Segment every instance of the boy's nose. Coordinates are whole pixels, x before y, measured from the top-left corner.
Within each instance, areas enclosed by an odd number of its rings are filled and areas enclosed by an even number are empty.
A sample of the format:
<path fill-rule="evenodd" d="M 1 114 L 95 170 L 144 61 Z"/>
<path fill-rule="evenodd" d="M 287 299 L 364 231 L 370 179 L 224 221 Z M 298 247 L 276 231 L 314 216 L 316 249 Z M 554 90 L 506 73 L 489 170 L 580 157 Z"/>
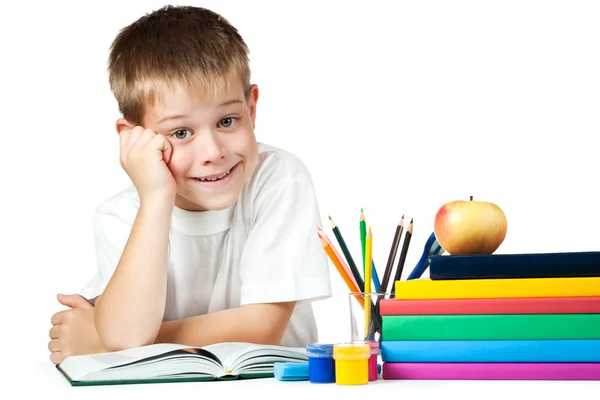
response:
<path fill-rule="evenodd" d="M 204 140 L 200 140 L 198 151 L 202 164 L 218 163 L 222 160 L 226 158 L 227 154 L 227 150 L 223 143 L 218 136 L 220 133 L 211 133 L 204 135 Z"/>

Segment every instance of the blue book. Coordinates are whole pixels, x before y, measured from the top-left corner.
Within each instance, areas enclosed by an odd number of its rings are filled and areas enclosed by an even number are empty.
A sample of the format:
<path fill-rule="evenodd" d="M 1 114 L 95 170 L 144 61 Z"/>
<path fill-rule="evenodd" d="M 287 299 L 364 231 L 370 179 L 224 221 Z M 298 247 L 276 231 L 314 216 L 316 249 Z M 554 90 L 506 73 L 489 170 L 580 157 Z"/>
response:
<path fill-rule="evenodd" d="M 600 252 L 587 251 L 586 252 L 541 253 L 515 254 L 467 255 L 433 255 L 429 257 L 430 279 L 435 280 L 478 279 L 567 277 L 600 277 Z"/>
<path fill-rule="evenodd" d="M 560 363 L 600 363 L 600 340 L 468 340 L 446 341 L 391 341 L 381 340 L 381 357 L 383 362 L 424 363 L 429 362 L 438 363 L 442 362 L 459 363 L 466 362 L 489 363 L 493 362 L 518 363 L 533 363 L 537 362 Z"/>

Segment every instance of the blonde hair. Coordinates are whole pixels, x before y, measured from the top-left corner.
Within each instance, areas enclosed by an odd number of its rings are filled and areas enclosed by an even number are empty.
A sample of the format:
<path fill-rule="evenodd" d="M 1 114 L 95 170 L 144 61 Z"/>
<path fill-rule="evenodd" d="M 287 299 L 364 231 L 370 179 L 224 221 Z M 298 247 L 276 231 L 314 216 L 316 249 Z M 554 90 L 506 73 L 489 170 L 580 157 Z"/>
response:
<path fill-rule="evenodd" d="M 250 87 L 250 72 L 248 56 L 249 50 L 240 34 L 226 19 L 214 12 L 203 8 L 187 6 L 167 6 L 144 16 L 121 30 L 112 43 L 108 66 L 110 87 L 114 94 L 123 117 L 133 123 L 140 125 L 143 119 L 145 107 L 159 101 L 161 92 L 177 83 L 199 95 L 208 95 L 215 92 L 219 87 L 231 85 L 233 79 L 240 79 L 247 98 Z"/>

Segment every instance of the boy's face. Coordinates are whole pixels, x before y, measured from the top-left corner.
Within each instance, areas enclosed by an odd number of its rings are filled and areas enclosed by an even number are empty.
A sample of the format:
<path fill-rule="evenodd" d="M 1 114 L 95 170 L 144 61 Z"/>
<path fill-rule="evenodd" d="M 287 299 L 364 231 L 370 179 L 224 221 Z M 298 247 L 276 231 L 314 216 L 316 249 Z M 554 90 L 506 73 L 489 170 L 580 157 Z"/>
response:
<path fill-rule="evenodd" d="M 219 90 L 212 98 L 200 100 L 181 87 L 162 93 L 162 102 L 146 110 L 143 122 L 144 127 L 165 136 L 172 146 L 173 151 L 168 166 L 177 184 L 176 206 L 187 210 L 196 211 L 224 209 L 234 204 L 241 190 L 257 163 L 258 155 L 258 146 L 254 133 L 258 89 L 254 84 L 247 100 L 241 82 L 228 89 Z"/>

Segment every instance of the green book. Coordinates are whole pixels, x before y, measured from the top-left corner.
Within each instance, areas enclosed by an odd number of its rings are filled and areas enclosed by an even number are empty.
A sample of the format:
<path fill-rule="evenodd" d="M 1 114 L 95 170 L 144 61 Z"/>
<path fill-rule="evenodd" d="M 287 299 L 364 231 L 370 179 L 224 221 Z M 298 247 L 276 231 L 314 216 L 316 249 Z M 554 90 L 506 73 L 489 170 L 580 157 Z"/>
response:
<path fill-rule="evenodd" d="M 402 340 L 495 340 L 590 339 L 600 339 L 600 314 L 497 314 L 489 315 L 401 315 L 383 316 L 382 339 L 387 341 Z"/>
<path fill-rule="evenodd" d="M 279 346 L 260 345 L 247 343 L 221 343 L 198 348 L 177 344 L 154 344 L 113 352 L 69 357 L 56 367 L 73 386 L 117 385 L 124 384 L 186 382 L 263 378 L 274 376 L 274 363 L 279 362 L 304 362 L 308 361 L 305 349 Z"/>

